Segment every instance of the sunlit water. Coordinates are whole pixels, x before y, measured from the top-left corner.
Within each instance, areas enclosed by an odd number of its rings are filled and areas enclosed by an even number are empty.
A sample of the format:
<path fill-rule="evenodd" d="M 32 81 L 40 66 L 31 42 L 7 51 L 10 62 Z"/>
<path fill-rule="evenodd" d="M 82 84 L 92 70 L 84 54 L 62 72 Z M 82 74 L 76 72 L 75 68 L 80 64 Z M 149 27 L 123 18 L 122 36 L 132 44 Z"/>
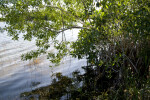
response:
<path fill-rule="evenodd" d="M 81 70 L 81 66 L 82 66 L 86 65 L 86 61 L 85 59 L 79 60 L 74 58 L 68 57 L 64 58 L 60 66 L 55 67 L 51 68 L 49 67 L 50 63 L 46 58 L 47 57 L 43 55 L 35 60 L 27 61 L 21 61 L 21 57 L 20 59 L 21 54 L 28 52 L 28 51 L 36 49 L 35 42 L 34 40 L 30 42 L 29 41 L 25 41 L 21 38 L 20 37 L 19 41 L 14 41 L 10 39 L 12 38 L 7 36 L 7 32 L 3 32 L 5 33 L 0 33 L 0 100 L 20 100 L 20 93 L 21 93 L 33 90 L 40 87 L 46 86 L 50 84 L 52 79 L 51 76 L 52 74 L 57 72 L 61 72 L 65 75 L 69 75 L 72 72 L 76 70 Z M 77 39 L 77 34 L 78 30 L 72 30 L 70 31 L 66 31 L 65 34 L 67 38 L 67 40 L 71 41 Z M 0 22 L 0 27 L 4 27 L 6 25 L 4 22 Z M 55 49 L 53 47 L 48 51 L 51 52 L 55 51 Z M 58 40 L 61 40 L 61 36 L 58 36 Z"/>

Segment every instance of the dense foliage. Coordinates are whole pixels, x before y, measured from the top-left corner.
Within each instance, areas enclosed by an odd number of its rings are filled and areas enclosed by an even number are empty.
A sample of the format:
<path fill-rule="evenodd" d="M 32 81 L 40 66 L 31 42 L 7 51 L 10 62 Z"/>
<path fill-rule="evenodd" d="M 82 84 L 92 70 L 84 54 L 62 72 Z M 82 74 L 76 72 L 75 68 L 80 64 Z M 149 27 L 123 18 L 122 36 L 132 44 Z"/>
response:
<path fill-rule="evenodd" d="M 5 21 L 9 25 L 4 28 L 4 30 L 8 31 L 8 35 L 13 37 L 11 39 L 18 40 L 20 32 L 24 34 L 24 40 L 28 40 L 31 41 L 34 37 L 36 40 L 36 45 L 38 46 L 38 50 L 34 51 L 32 51 L 24 55 L 22 55 L 22 59 L 25 60 L 35 58 L 44 53 L 47 53 L 49 60 L 54 63 L 59 63 L 60 61 L 63 57 L 64 56 L 70 52 L 66 45 L 70 45 L 65 40 L 65 35 L 64 31 L 76 28 L 83 29 L 81 28 L 85 28 L 77 25 L 80 23 L 83 25 L 86 23 L 87 19 L 87 15 L 86 15 L 88 7 L 91 5 L 92 1 L 88 0 L 83 1 L 81 0 L 51 0 L 53 1 L 45 0 L 10 0 L 6 1 L 2 0 L 0 6 L 0 11 Z M 51 45 L 54 45 L 57 50 L 58 48 L 58 52 L 59 53 L 55 54 L 51 52 L 46 52 L 47 50 Z M 58 41 L 56 41 L 56 37 L 60 34 L 62 34 L 62 40 Z"/>
<path fill-rule="evenodd" d="M 59 63 L 63 57 L 69 54 L 80 59 L 86 57 L 88 65 L 85 67 L 91 69 L 92 73 L 87 72 L 88 77 L 85 80 L 81 79 L 84 84 L 81 88 L 85 91 L 82 91 L 80 96 L 74 97 L 72 98 L 78 98 L 82 99 L 82 93 L 88 97 L 91 93 L 91 98 L 122 99 L 124 98 L 129 99 L 149 99 L 150 97 L 148 95 L 144 96 L 144 94 L 150 94 L 150 86 L 148 85 L 150 76 L 149 77 L 150 67 L 150 0 L 99 0 L 95 1 L 91 0 L 28 0 L 11 0 L 9 1 L 1 1 L 0 8 L 0 12 L 3 16 L 2 20 L 5 20 L 8 25 L 3 30 L 7 30 L 9 35 L 13 37 L 17 41 L 19 33 L 24 33 L 24 39 L 29 41 L 36 37 L 36 44 L 38 47 L 38 51 L 32 51 L 22 56 L 23 60 L 31 59 L 37 57 L 41 54 L 46 53 L 51 62 L 55 63 Z M 65 40 L 65 31 L 75 28 L 81 29 L 79 33 L 77 41 L 71 43 Z M 50 46 L 52 42 L 55 48 L 59 51 L 57 53 L 47 52 L 47 51 Z M 57 42 L 56 38 L 59 34 L 62 34 L 62 40 Z M 93 87 L 89 91 L 87 87 Z M 92 74 L 94 76 L 89 76 Z M 112 97 L 115 95 L 115 98 Z M 82 76 L 86 77 L 86 75 Z"/>

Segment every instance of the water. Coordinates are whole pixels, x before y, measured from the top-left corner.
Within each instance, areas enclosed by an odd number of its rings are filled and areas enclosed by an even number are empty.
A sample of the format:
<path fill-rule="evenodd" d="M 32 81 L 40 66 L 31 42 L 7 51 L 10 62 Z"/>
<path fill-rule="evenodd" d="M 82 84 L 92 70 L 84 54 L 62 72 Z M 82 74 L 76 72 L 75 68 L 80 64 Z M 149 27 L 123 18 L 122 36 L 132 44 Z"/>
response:
<path fill-rule="evenodd" d="M 46 58 L 45 54 L 41 56 L 35 60 L 27 61 L 21 61 L 21 57 L 20 59 L 21 54 L 28 52 L 28 51 L 36 49 L 35 42 L 35 40 L 30 41 L 32 42 L 26 41 L 25 41 L 21 38 L 20 37 L 19 41 L 14 41 L 10 39 L 12 38 L 7 36 L 7 32 L 3 32 L 5 33 L 0 33 L 0 100 L 20 100 L 20 93 L 26 92 L 41 87 L 49 85 L 51 82 L 51 76 L 52 74 L 57 72 L 61 72 L 65 75 L 68 75 L 75 70 L 80 70 L 82 65 L 83 66 L 86 65 L 86 61 L 85 59 L 79 60 L 75 58 L 68 57 L 64 58 L 60 65 L 60 66 L 55 67 L 51 68 L 49 67 L 50 63 Z M 73 30 L 71 31 L 66 31 L 65 34 L 66 34 L 67 40 L 72 41 L 77 39 L 77 34 L 79 30 Z M 4 27 L 6 25 L 4 22 L 0 22 L 0 27 Z M 54 51 L 56 50 L 52 47 L 49 51 Z M 61 34 L 57 39 L 60 40 L 61 38 Z"/>

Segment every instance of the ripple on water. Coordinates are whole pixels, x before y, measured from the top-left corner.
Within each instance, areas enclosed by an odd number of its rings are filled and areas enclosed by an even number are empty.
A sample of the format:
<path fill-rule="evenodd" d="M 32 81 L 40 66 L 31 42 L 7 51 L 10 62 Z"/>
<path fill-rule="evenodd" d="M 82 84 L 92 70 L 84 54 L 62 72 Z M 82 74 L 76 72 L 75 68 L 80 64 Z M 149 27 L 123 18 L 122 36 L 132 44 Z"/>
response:
<path fill-rule="evenodd" d="M 51 68 L 49 66 L 50 64 L 45 55 L 39 57 L 39 58 L 29 61 L 21 61 L 20 57 L 21 55 L 22 54 L 28 52 L 28 51 L 36 49 L 35 42 L 35 40 L 31 41 L 32 42 L 25 41 L 21 38 L 20 37 L 19 41 L 14 41 L 10 39 L 12 38 L 7 36 L 7 32 L 3 32 L 5 33 L 0 33 L 0 100 L 10 100 L 14 99 L 16 100 L 20 100 L 19 95 L 20 97 L 20 93 L 30 91 L 37 88 L 45 86 L 50 84 L 51 80 L 51 76 L 52 74 L 57 72 L 61 72 L 65 75 L 68 75 L 73 71 L 77 69 L 78 69 L 82 68 L 80 67 L 86 65 L 86 60 L 84 59 L 78 61 L 78 59 L 67 57 L 65 58 L 59 66 Z M 71 41 L 76 40 L 77 36 L 77 31 L 75 30 L 73 31 L 68 31 L 64 32 L 66 33 L 67 40 Z M 55 52 L 55 48 L 51 47 L 48 52 Z M 4 22 L 0 22 L 0 26 L 3 27 L 6 25 Z M 61 35 L 56 38 L 59 40 L 61 40 Z M 20 36 L 21 37 L 22 33 Z"/>

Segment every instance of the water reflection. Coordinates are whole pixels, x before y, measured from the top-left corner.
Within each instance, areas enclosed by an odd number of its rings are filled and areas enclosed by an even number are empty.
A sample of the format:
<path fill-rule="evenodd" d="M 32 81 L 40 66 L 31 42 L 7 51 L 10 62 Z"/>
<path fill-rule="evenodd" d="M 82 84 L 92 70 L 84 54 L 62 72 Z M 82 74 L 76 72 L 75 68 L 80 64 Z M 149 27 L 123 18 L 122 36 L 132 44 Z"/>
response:
<path fill-rule="evenodd" d="M 32 42 L 25 41 L 21 38 L 20 37 L 19 41 L 14 41 L 10 39 L 12 38 L 7 36 L 7 32 L 3 32 L 5 33 L 0 33 L 0 100 L 7 100 L 11 99 L 12 100 L 12 98 L 16 100 L 18 99 L 19 100 L 20 93 L 33 90 L 34 89 L 44 86 L 45 86 L 51 83 L 51 75 L 56 72 L 61 72 L 65 75 L 67 75 L 71 73 L 73 71 L 77 69 L 80 69 L 80 66 L 82 66 L 86 65 L 86 60 L 84 59 L 78 61 L 78 59 L 68 57 L 64 58 L 60 66 L 52 68 L 49 67 L 50 64 L 45 55 L 40 56 L 38 59 L 36 59 L 29 61 L 21 61 L 20 56 L 20 55 L 29 51 L 32 50 L 36 49 L 35 42 L 35 40 L 31 41 Z M 75 40 L 77 37 L 77 31 L 75 30 L 73 31 L 66 31 L 66 34 L 67 40 Z M 3 27 L 6 25 L 4 22 L 0 22 L 0 26 Z M 54 48 L 52 48 L 48 51 L 54 51 Z M 60 36 L 58 36 L 58 39 L 62 37 Z"/>

